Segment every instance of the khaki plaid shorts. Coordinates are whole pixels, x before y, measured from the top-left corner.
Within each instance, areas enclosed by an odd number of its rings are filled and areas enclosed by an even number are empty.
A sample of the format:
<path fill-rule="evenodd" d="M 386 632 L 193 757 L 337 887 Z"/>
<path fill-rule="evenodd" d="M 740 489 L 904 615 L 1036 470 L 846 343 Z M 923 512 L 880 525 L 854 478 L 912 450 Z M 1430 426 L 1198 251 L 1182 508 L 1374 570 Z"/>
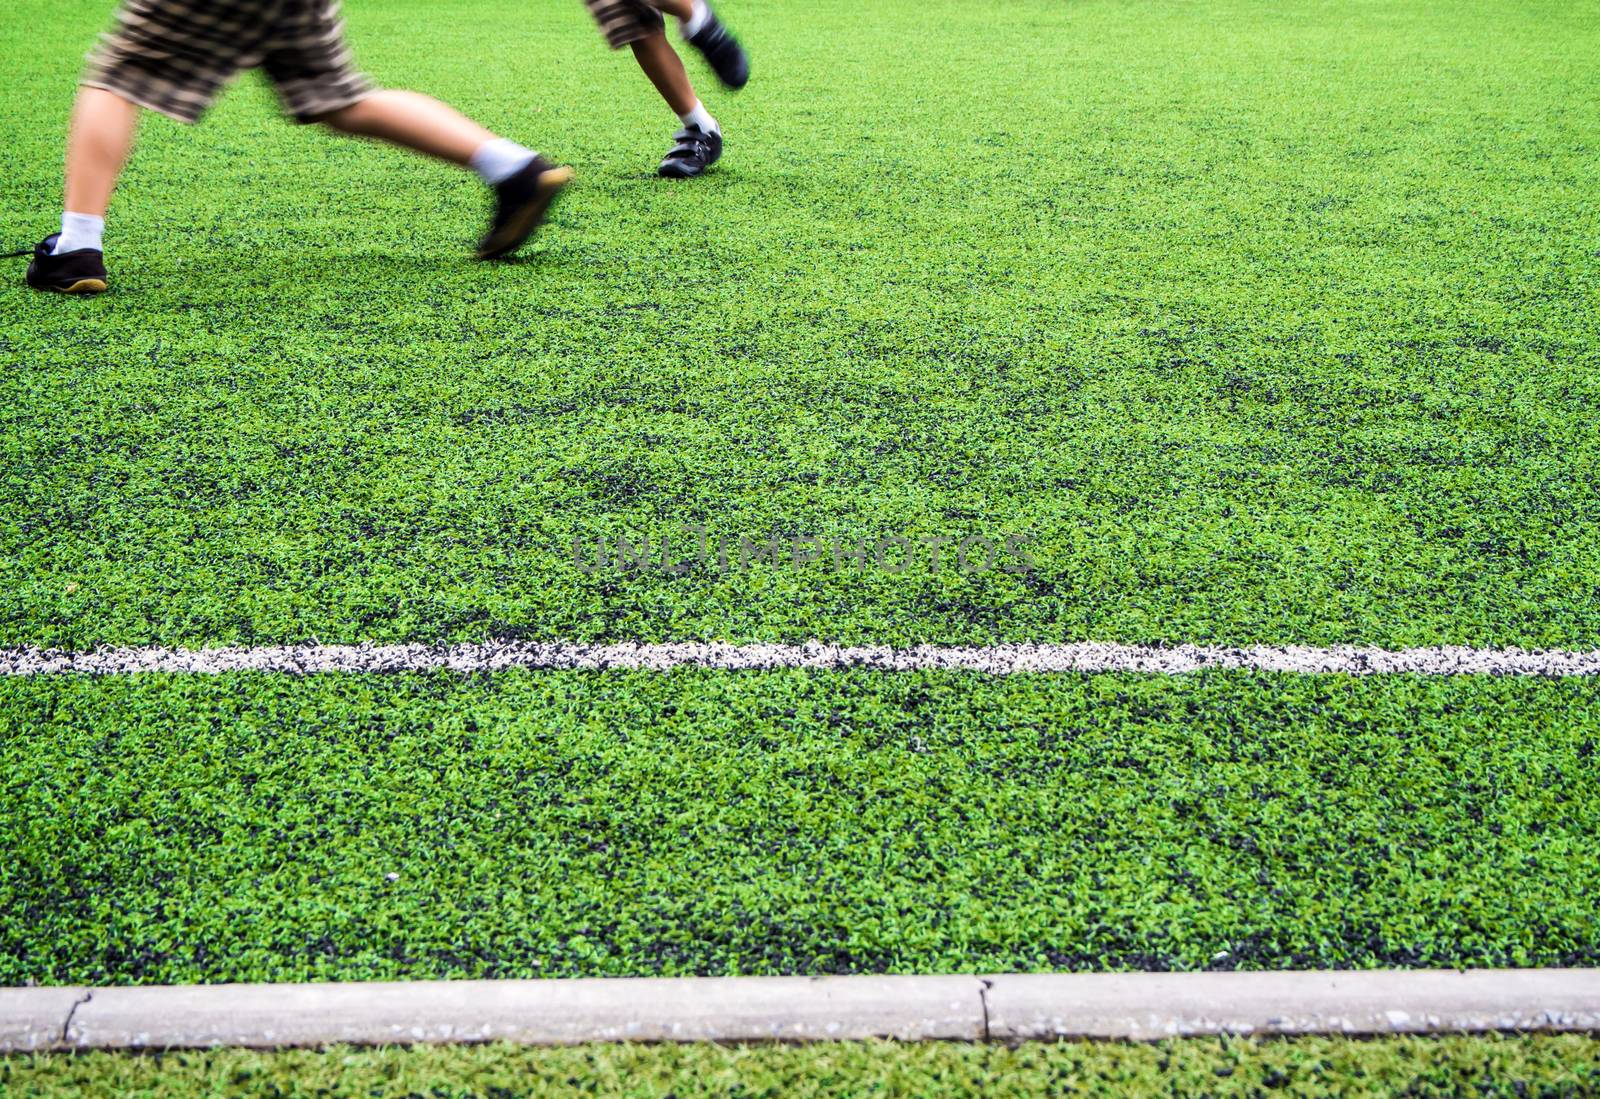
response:
<path fill-rule="evenodd" d="M 609 45 L 615 49 L 663 31 L 665 25 L 663 17 L 659 11 L 640 0 L 585 0 L 588 9 L 599 25 Z"/>
<path fill-rule="evenodd" d="M 187 123 L 196 121 L 227 83 L 242 70 L 260 67 L 275 87 L 286 112 L 301 122 L 311 121 L 355 103 L 371 93 L 371 85 L 356 69 L 344 40 L 338 0 L 125 0 L 115 27 L 92 54 L 82 84 L 108 90 L 139 105 Z"/>

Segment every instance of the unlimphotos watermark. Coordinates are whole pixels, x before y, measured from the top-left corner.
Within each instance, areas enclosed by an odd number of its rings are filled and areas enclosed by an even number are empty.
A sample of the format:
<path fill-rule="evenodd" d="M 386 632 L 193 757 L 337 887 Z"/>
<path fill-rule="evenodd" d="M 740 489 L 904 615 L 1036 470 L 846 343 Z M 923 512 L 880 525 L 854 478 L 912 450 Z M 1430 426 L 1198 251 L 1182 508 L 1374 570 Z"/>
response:
<path fill-rule="evenodd" d="M 572 561 L 580 573 L 651 573 L 670 577 L 713 570 L 717 575 L 749 571 L 753 566 L 797 570 L 818 569 L 833 573 L 877 571 L 894 577 L 920 571 L 934 576 L 947 569 L 971 576 L 997 571 L 1018 576 L 1035 570 L 1029 547 L 1033 536 L 1024 534 L 908 535 L 889 533 L 866 536 L 775 534 L 760 536 L 711 534 L 703 524 L 692 524 L 672 533 L 574 534 L 571 544 Z"/>

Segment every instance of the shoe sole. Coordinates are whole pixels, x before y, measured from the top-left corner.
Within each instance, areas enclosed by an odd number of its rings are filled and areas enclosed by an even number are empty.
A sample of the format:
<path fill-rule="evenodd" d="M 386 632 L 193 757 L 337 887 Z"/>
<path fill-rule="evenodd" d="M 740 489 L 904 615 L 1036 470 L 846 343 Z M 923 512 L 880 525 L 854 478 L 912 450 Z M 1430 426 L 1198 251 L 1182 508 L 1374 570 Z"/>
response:
<path fill-rule="evenodd" d="M 42 286 L 30 283 L 35 289 L 65 294 L 76 294 L 87 295 L 105 292 L 108 288 L 107 280 L 95 278 L 84 278 L 67 284 Z"/>
<path fill-rule="evenodd" d="M 571 181 L 575 174 L 572 168 L 564 166 L 545 170 L 538 178 L 535 194 L 498 233 L 490 237 L 477 252 L 479 260 L 489 260 L 504 257 L 521 246 L 539 226 L 559 192 Z"/>

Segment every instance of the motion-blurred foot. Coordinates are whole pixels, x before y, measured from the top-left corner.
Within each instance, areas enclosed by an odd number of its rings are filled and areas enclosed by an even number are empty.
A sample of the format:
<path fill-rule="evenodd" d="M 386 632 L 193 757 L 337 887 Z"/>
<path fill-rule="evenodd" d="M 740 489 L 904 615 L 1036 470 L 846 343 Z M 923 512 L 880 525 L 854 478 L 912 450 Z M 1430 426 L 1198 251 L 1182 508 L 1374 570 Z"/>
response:
<path fill-rule="evenodd" d="M 555 165 L 537 156 L 526 167 L 495 187 L 496 205 L 489 232 L 479 245 L 478 258 L 487 260 L 504 257 L 518 249 L 539 226 L 559 193 L 575 175 L 570 167 Z"/>
<path fill-rule="evenodd" d="M 736 90 L 745 86 L 749 78 L 749 60 L 745 51 L 737 40 L 718 19 L 714 11 L 709 11 L 704 25 L 686 39 L 702 53 L 718 77 L 728 88 Z"/>

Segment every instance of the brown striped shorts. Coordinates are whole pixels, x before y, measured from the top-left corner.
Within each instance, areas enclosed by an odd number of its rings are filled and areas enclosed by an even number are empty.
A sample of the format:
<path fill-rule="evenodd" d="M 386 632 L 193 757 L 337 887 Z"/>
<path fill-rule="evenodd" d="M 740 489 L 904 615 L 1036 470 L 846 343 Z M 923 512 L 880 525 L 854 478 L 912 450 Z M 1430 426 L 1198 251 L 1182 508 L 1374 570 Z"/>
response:
<path fill-rule="evenodd" d="M 664 19 L 659 11 L 642 0 L 585 0 L 588 9 L 599 25 L 609 45 L 615 49 L 658 33 L 664 29 Z"/>
<path fill-rule="evenodd" d="M 311 121 L 355 103 L 371 93 L 371 85 L 356 69 L 344 40 L 338 0 L 125 0 L 115 27 L 92 54 L 82 84 L 108 90 L 132 102 L 184 122 L 195 122 L 227 83 L 242 70 L 260 67 L 275 87 L 286 112 L 301 122 Z"/>

